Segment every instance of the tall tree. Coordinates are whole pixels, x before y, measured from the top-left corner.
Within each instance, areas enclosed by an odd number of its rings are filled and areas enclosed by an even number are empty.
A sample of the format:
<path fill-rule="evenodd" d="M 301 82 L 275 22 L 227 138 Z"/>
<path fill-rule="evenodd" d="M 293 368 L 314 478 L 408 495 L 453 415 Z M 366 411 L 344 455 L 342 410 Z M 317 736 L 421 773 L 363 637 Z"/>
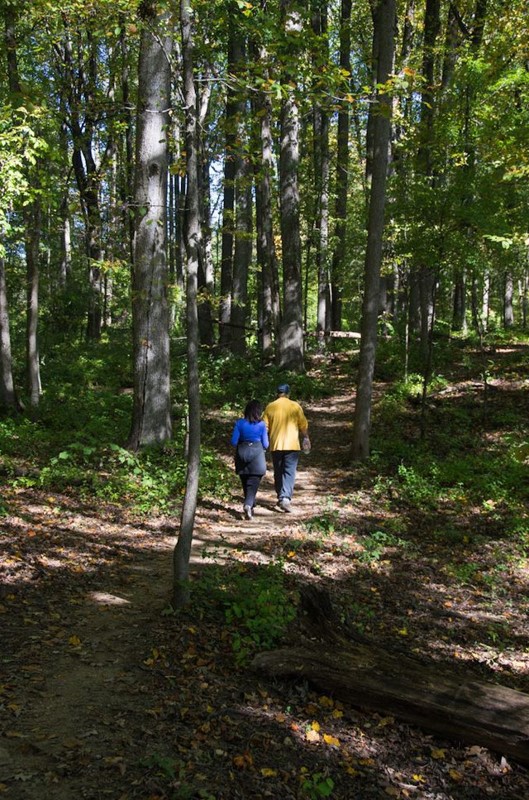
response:
<path fill-rule="evenodd" d="M 179 534 L 173 557 L 173 605 L 176 609 L 186 604 L 190 598 L 189 575 L 189 566 L 199 486 L 201 439 L 200 406 L 200 383 L 198 363 L 199 339 L 197 300 L 198 273 L 202 247 L 202 226 L 200 213 L 199 142 L 197 96 L 194 74 L 194 33 L 190 0 L 180 0 L 180 13 L 183 95 L 184 102 L 187 181 L 187 200 L 185 232 L 187 259 L 186 315 L 187 327 L 187 391 L 188 413 L 188 444 L 186 486 L 181 514 Z"/>
<path fill-rule="evenodd" d="M 96 150 L 98 143 L 98 124 L 99 110 L 97 106 L 98 63 L 99 43 L 91 28 L 95 23 L 87 15 L 85 31 L 77 19 L 75 25 L 65 11 L 61 16 L 64 28 L 62 42 L 55 44 L 55 59 L 57 72 L 61 77 L 61 90 L 64 98 L 65 122 L 71 133 L 72 141 L 72 165 L 81 201 L 85 227 L 85 244 L 88 263 L 88 293 L 87 336 L 91 339 L 99 339 L 101 334 L 103 307 L 103 279 L 101 269 L 104 251 L 102 238 L 103 226 L 100 198 L 102 175 Z"/>
<path fill-rule="evenodd" d="M 134 397 L 129 447 L 136 449 L 145 445 L 161 444 L 169 440 L 172 434 L 170 388 L 169 321 L 167 294 L 168 275 L 166 257 L 166 213 L 167 191 L 169 112 L 171 97 L 171 57 L 173 40 L 168 31 L 169 15 L 161 11 L 154 0 L 142 4 L 143 26 L 141 37 L 138 73 L 138 99 L 135 188 L 134 192 L 136 217 L 132 293 Z"/>
<path fill-rule="evenodd" d="M 274 162 L 272 140 L 272 102 L 269 94 L 261 86 L 253 94 L 252 102 L 256 145 L 255 167 L 256 223 L 256 247 L 260 276 L 258 307 L 258 313 L 261 349 L 263 361 L 267 363 L 273 360 L 274 346 L 278 338 L 279 307 L 280 307 L 277 257 L 274 234 L 274 225 L 272 201 L 272 190 L 274 171 Z M 254 60 L 265 66 L 269 61 L 267 49 L 262 43 L 254 43 L 252 49 Z M 269 69 L 265 67 L 263 77 L 265 81 L 270 81 Z"/>
<path fill-rule="evenodd" d="M 304 369 L 304 350 L 301 270 L 300 206 L 299 189 L 299 111 L 295 85 L 293 56 L 299 49 L 299 39 L 303 24 L 300 13 L 295 9 L 292 0 L 281 0 L 281 11 L 287 52 L 283 53 L 282 80 L 283 96 L 280 119 L 280 208 L 283 275 L 283 303 L 280 328 L 278 359 L 279 367 L 301 373 Z"/>
<path fill-rule="evenodd" d="M 376 354 L 380 276 L 383 248 L 384 217 L 391 128 L 391 96 L 388 84 L 393 68 L 395 33 L 395 0 L 374 0 L 372 7 L 373 19 L 373 60 L 376 77 L 376 87 L 369 113 L 373 119 L 373 152 L 368 217 L 368 234 L 365 261 L 364 295 L 362 309 L 360 358 L 353 433 L 352 454 L 355 459 L 366 459 L 369 455 L 372 396 L 372 388 Z"/>
<path fill-rule="evenodd" d="M 41 393 L 40 367 L 37 336 L 39 313 L 39 256 L 41 225 L 41 208 L 38 190 L 34 185 L 37 179 L 34 172 L 30 175 L 30 164 L 26 165 L 28 187 L 33 186 L 33 197 L 22 208 L 26 262 L 26 376 L 29 399 L 31 407 L 38 407 Z M 20 78 L 18 62 L 18 51 L 15 32 L 16 20 L 14 4 L 8 3 L 4 7 L 5 35 L 9 89 L 16 106 L 23 105 L 25 101 Z"/>
<path fill-rule="evenodd" d="M 313 148 L 315 187 L 315 218 L 314 222 L 316 234 L 317 298 L 316 329 L 320 335 L 330 329 L 330 287 L 328 258 L 329 230 L 329 185 L 330 163 L 329 136 L 329 116 L 326 100 L 322 93 L 316 91 L 313 106 Z M 314 34 L 313 57 L 314 79 L 317 83 L 319 72 L 324 69 L 329 60 L 327 0 L 312 0 L 312 29 Z"/>
<path fill-rule="evenodd" d="M 21 406 L 14 385 L 9 315 L 5 274 L 5 261 L 3 256 L 0 252 L 0 411 L 21 411 Z"/>
<path fill-rule="evenodd" d="M 425 196 L 430 195 L 435 187 L 434 155 L 436 102 L 437 96 L 435 83 L 436 71 L 437 42 L 440 31 L 440 0 L 426 0 L 424 23 L 424 34 L 422 68 L 422 75 L 424 80 L 420 105 L 420 126 L 419 130 L 420 140 L 417 156 L 417 175 L 424 188 Z M 424 366 L 428 363 L 431 332 L 434 324 L 434 296 L 438 274 L 436 267 L 423 255 L 423 260 L 418 269 L 418 278 L 420 313 L 420 344 Z"/>
<path fill-rule="evenodd" d="M 339 62 L 347 87 L 339 105 L 338 118 L 334 216 L 335 224 L 333 236 L 334 241 L 331 264 L 331 329 L 336 330 L 341 330 L 342 324 L 342 290 L 345 254 L 345 241 L 347 226 L 347 216 L 349 181 L 349 152 L 350 100 L 348 96 L 351 78 L 351 24 L 352 0 L 341 0 L 339 36 L 340 45 L 339 54 Z"/>
<path fill-rule="evenodd" d="M 228 34 L 227 67 L 229 79 L 227 90 L 224 124 L 225 131 L 222 237 L 221 248 L 220 294 L 219 317 L 220 328 L 219 333 L 220 346 L 227 349 L 230 336 L 233 277 L 233 261 L 235 230 L 235 188 L 237 157 L 237 141 L 238 121 L 243 115 L 243 103 L 241 97 L 241 88 L 238 81 L 238 75 L 243 58 L 242 34 L 234 20 L 235 10 L 231 7 L 230 22 Z"/>

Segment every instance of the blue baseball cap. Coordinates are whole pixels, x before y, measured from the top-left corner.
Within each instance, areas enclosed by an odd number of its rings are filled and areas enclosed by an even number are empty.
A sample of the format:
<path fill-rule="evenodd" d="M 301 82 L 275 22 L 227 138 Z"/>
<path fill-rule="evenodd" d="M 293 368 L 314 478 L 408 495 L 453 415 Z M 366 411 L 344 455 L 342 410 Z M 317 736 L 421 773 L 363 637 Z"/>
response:
<path fill-rule="evenodd" d="M 290 387 L 289 385 L 285 383 L 286 384 L 280 384 L 277 388 L 277 393 L 280 394 L 289 394 L 290 392 Z"/>

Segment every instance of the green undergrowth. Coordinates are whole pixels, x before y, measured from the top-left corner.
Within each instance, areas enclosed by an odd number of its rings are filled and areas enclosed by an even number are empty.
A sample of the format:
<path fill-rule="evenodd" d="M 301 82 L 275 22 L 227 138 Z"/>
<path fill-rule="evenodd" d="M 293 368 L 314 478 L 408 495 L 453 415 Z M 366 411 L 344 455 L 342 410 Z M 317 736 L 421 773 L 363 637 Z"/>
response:
<path fill-rule="evenodd" d="M 297 594 L 289 588 L 281 561 L 274 561 L 268 564 L 250 565 L 232 562 L 226 565 L 205 566 L 200 576 L 193 584 L 193 601 L 199 614 L 214 614 L 220 612 L 223 616 L 227 638 L 237 662 L 245 665 L 257 651 L 272 648 L 280 642 L 289 624 L 296 617 L 297 603 Z"/>
<path fill-rule="evenodd" d="M 402 344 L 397 340 L 381 340 L 376 368 L 387 381 L 373 408 L 372 456 L 367 466 L 356 468 L 354 474 L 380 501 L 406 512 L 466 514 L 472 506 L 506 535 L 519 533 L 526 523 L 524 505 L 529 489 L 528 473 L 529 449 L 525 406 L 519 399 L 492 387 L 486 394 L 480 371 L 483 360 L 477 342 L 443 338 L 435 342 L 433 370 L 424 405 L 421 373 L 411 371 L 404 381 Z M 132 414 L 132 379 L 127 331 L 115 331 L 98 343 L 50 346 L 42 367 L 44 393 L 37 413 L 0 419 L 0 476 L 5 485 L 35 487 L 126 505 L 141 513 L 178 510 L 186 480 L 185 444 L 187 407 L 184 357 L 172 359 L 173 441 L 165 447 L 131 454 L 125 447 Z M 294 398 L 306 403 L 333 395 L 332 359 L 317 358 L 304 375 L 287 374 L 271 364 L 264 369 L 257 354 L 250 352 L 247 358 L 202 353 L 200 367 L 203 429 L 200 495 L 226 498 L 234 484 L 233 473 L 219 456 L 219 447 L 234 416 L 252 396 L 266 402 L 274 397 L 278 382 L 290 382 Z M 516 340 L 510 349 L 499 333 L 487 338 L 489 373 L 515 381 L 523 375 L 525 353 Z M 335 513 L 328 509 L 312 523 L 321 535 L 337 526 Z M 341 355 L 343 371 L 354 385 L 356 356 Z"/>

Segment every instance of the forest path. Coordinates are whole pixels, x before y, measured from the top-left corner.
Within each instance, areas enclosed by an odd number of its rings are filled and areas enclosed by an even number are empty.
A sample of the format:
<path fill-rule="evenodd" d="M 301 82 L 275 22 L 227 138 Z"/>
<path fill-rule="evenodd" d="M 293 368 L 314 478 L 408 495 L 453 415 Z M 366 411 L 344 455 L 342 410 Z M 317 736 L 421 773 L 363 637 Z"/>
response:
<path fill-rule="evenodd" d="M 10 800 L 59 800 L 143 797 L 141 790 L 133 788 L 147 747 L 156 739 L 156 711 L 151 691 L 158 656 L 153 637 L 162 609 L 169 604 L 172 576 L 172 557 L 178 520 L 167 518 L 133 524 L 120 518 L 120 513 L 78 503 L 68 497 L 21 490 L 14 500 L 15 510 L 3 521 L 5 549 L 17 548 L 13 559 L 6 558 L 7 578 L 0 600 L 3 647 L 3 671 L 0 695 L 4 706 L 0 742 L 0 793 Z M 343 435 L 352 421 L 352 394 L 344 384 L 344 391 L 330 398 L 305 405 L 313 449 L 300 460 L 292 514 L 274 511 L 276 501 L 270 465 L 259 493 L 255 516 L 250 522 L 242 518 L 242 503 L 236 492 L 231 503 L 207 501 L 198 508 L 191 563 L 194 572 L 213 560 L 219 562 L 235 550 L 241 560 L 268 560 L 265 546 L 272 537 L 287 538 L 308 518 L 318 513 L 327 498 L 348 476 L 338 465 L 349 444 L 349 434 Z"/>
<path fill-rule="evenodd" d="M 293 499 L 290 513 L 278 512 L 271 460 L 268 456 L 268 468 L 260 486 L 253 518 L 249 521 L 244 519 L 242 511 L 242 493 L 240 489 L 233 493 L 233 500 L 229 504 L 205 501 L 198 510 L 191 562 L 192 568 L 204 563 L 203 552 L 214 547 L 217 560 L 223 548 L 227 554 L 230 548 L 238 548 L 242 545 L 253 558 L 259 559 L 259 543 L 263 538 L 276 535 L 283 536 L 302 526 L 303 522 L 321 512 L 329 496 L 338 493 L 346 487 L 350 477 L 350 471 L 341 466 L 347 459 L 351 441 L 354 404 L 354 395 L 346 380 L 337 373 L 335 386 L 339 387 L 338 391 L 331 397 L 303 404 L 308 420 L 312 449 L 310 455 L 300 454 Z M 231 448 L 227 445 L 231 432 L 231 427 L 224 432 L 226 460 L 231 466 L 232 460 Z"/>
<path fill-rule="evenodd" d="M 170 611 L 172 557 L 179 521 L 173 517 L 134 518 L 116 507 L 64 494 L 17 488 L 5 499 L 10 513 L 0 519 L 0 629 L 0 798 L 19 800 L 297 800 L 315 795 L 320 778 L 333 778 L 335 800 L 378 800 L 389 796 L 404 800 L 526 800 L 529 796 L 529 772 L 478 745 L 466 749 L 392 717 L 376 715 L 318 695 L 305 683 L 267 680 L 238 662 L 233 652 L 238 626 L 228 624 L 224 613 L 232 599 L 216 590 L 219 574 L 209 565 L 234 559 L 233 575 L 252 591 L 257 581 L 267 582 L 272 573 L 256 569 L 255 563 L 281 562 L 287 574 L 287 590 L 315 581 L 331 587 L 356 626 L 388 651 L 411 653 L 467 675 L 528 691 L 527 569 L 518 559 L 504 562 L 502 575 L 497 575 L 497 554 L 509 545 L 498 522 L 481 519 L 488 546 L 470 536 L 476 524 L 473 506 L 450 517 L 445 506 L 423 515 L 392 502 L 388 496 L 365 490 L 349 460 L 354 399 L 351 375 L 337 362 L 330 397 L 303 405 L 309 421 L 313 452 L 301 458 L 291 514 L 276 512 L 271 466 L 260 490 L 254 520 L 243 519 L 241 491 L 233 471 L 229 501 L 206 497 L 198 507 L 191 563 L 194 578 L 201 578 L 200 618 L 194 608 L 175 617 Z M 496 380 L 489 401 L 489 414 L 529 407 L 526 380 Z M 234 419 L 218 413 L 205 417 L 205 432 L 233 470 L 229 441 Z M 480 406 L 482 389 L 471 377 L 449 387 L 448 402 L 465 416 Z M 464 581 L 469 564 L 496 577 L 501 592 L 487 592 L 485 583 Z M 431 424 L 441 424 L 441 407 L 433 407 Z M 283 593 L 272 611 L 286 601 L 292 611 L 291 595 Z M 471 430 L 472 437 L 485 439 L 482 429 Z M 526 364 L 525 352 L 513 355 Z"/>

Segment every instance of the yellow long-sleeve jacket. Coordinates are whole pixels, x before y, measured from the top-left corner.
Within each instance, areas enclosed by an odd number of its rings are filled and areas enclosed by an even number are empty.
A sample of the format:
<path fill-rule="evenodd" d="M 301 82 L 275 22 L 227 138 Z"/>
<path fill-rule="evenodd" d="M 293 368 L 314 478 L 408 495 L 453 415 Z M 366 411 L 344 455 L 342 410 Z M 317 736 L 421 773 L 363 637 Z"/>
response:
<path fill-rule="evenodd" d="M 266 406 L 263 417 L 268 430 L 271 451 L 282 450 L 300 450 L 300 434 L 304 435 L 308 430 L 308 422 L 300 405 L 285 396 L 281 396 Z"/>

